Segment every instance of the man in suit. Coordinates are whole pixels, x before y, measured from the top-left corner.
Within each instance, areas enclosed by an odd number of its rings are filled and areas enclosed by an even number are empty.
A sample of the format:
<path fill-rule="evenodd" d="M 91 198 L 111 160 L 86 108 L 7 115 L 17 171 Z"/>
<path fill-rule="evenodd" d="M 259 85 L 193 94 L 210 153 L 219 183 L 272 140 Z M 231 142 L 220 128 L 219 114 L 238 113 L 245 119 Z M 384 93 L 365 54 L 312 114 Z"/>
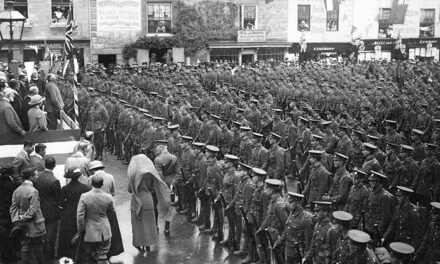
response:
<path fill-rule="evenodd" d="M 32 167 L 31 160 L 29 155 L 34 151 L 34 143 L 31 141 L 26 140 L 24 144 L 24 149 L 19 152 L 12 162 L 13 170 L 14 168 L 14 173 L 12 176 L 15 181 L 17 181 L 21 182 L 22 172 L 26 169 Z"/>
<path fill-rule="evenodd" d="M 40 172 L 44 170 L 45 168 L 45 163 L 44 158 L 46 154 L 46 145 L 40 143 L 35 146 L 35 155 L 30 156 L 31 162 L 31 166 L 37 169 L 38 172 Z"/>
<path fill-rule="evenodd" d="M 48 75 L 48 82 L 46 86 L 46 105 L 47 117 L 49 122 L 48 125 L 48 129 L 53 130 L 57 129 L 57 118 L 59 118 L 60 112 L 60 110 L 63 110 L 64 104 L 60 91 L 56 83 L 55 82 L 56 78 L 55 74 L 52 73 Z"/>
<path fill-rule="evenodd" d="M 91 182 L 92 184 L 92 179 L 97 175 L 103 176 L 102 177 L 104 181 L 103 185 L 101 189 L 105 192 L 112 195 L 113 197 L 115 194 L 115 184 L 113 175 L 109 174 L 104 171 L 105 166 L 103 165 L 101 161 L 95 160 L 90 163 L 90 167 L 89 171 L 91 176 L 87 179 L 87 186 L 92 187 Z"/>
<path fill-rule="evenodd" d="M 68 170 L 72 168 L 79 168 L 83 173 L 83 174 L 79 179 L 78 181 L 84 184 L 87 184 L 87 175 L 89 175 L 90 161 L 85 155 L 87 153 L 88 147 L 87 143 L 83 142 L 80 142 L 77 151 L 66 159 L 65 166 L 65 172 L 66 174 Z"/>
<path fill-rule="evenodd" d="M 5 88 L 3 92 L 3 97 L 0 101 L 0 124 L 2 124 L 0 127 L 0 135 L 4 135 L 17 134 L 23 136 L 27 133 L 24 130 L 20 120 L 16 112 L 10 103 L 14 102 L 16 91 L 10 88 Z"/>
<path fill-rule="evenodd" d="M 55 158 L 50 156 L 45 159 L 45 169 L 38 173 L 38 177 L 34 184 L 39 193 L 41 202 L 41 210 L 43 214 L 45 221 L 46 232 L 45 249 L 45 256 L 50 260 L 56 257 L 54 253 L 56 236 L 57 232 L 58 220 L 60 216 L 60 210 L 58 206 L 61 194 L 61 188 L 59 180 L 54 176 L 53 169 L 55 168 L 56 164 Z M 38 144 L 36 148 L 37 150 Z"/>
<path fill-rule="evenodd" d="M 35 169 L 29 168 L 23 171 L 23 183 L 14 192 L 12 198 L 12 202 L 10 210 L 11 221 L 16 225 L 22 223 L 26 224 L 23 233 L 20 237 L 21 251 L 21 263 L 26 264 L 35 263 L 35 261 L 39 264 L 47 263 L 44 258 L 43 246 L 44 236 L 46 234 L 45 223 L 44 225 L 45 220 L 40 207 L 40 200 L 38 191 L 34 188 L 33 184 L 30 180 L 31 177 L 35 176 Z"/>
<path fill-rule="evenodd" d="M 95 175 L 92 179 L 92 190 L 81 195 L 78 206 L 77 213 L 77 220 L 78 232 L 84 233 L 84 237 L 85 247 L 91 258 L 98 262 L 98 264 L 102 264 L 107 263 L 107 254 L 110 248 L 112 235 L 109 221 L 107 217 L 107 212 L 114 212 L 115 210 L 112 196 L 102 191 L 101 188 L 103 186 L 104 180 L 101 175 Z"/>

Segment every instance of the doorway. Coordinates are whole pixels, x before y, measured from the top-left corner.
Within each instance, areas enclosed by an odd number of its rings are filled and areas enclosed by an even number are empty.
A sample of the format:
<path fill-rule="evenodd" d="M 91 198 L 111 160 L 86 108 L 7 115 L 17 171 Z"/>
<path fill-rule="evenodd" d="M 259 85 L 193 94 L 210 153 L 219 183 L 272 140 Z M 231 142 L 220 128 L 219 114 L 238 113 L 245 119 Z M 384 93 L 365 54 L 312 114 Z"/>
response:
<path fill-rule="evenodd" d="M 249 64 L 254 63 L 254 54 L 242 54 L 242 64 Z"/>
<path fill-rule="evenodd" d="M 166 63 L 167 58 L 163 56 L 168 52 L 169 49 L 157 49 L 153 48 L 149 50 L 150 62 L 151 63 L 158 63 L 156 62 Z M 170 57 L 170 61 L 172 61 L 172 55 L 173 54 L 169 53 Z"/>
<path fill-rule="evenodd" d="M 98 63 L 102 63 L 104 65 L 107 69 L 110 64 L 116 65 L 116 55 L 110 54 L 101 54 L 103 55 L 98 55 Z"/>

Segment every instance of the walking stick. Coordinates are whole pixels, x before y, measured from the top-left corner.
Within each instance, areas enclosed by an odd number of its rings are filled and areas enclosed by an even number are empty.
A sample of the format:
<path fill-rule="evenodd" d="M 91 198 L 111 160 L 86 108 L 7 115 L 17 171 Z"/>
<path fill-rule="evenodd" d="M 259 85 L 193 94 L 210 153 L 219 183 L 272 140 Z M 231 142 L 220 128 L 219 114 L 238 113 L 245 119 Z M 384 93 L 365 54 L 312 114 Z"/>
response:
<path fill-rule="evenodd" d="M 78 263 L 78 261 L 80 253 L 81 244 L 83 240 L 84 233 L 82 231 L 79 236 L 79 239 L 78 244 L 76 250 L 74 263 Z"/>
<path fill-rule="evenodd" d="M 54 256 L 57 257 L 58 257 L 59 242 L 59 238 L 60 226 L 61 221 L 60 218 L 57 222 L 57 226 L 56 237 L 54 249 Z"/>

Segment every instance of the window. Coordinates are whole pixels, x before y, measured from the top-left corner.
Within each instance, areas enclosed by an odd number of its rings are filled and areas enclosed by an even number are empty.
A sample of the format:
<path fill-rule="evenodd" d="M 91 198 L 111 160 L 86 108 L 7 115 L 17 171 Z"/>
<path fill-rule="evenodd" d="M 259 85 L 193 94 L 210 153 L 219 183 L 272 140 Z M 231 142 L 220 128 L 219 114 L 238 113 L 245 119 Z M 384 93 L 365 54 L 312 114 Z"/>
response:
<path fill-rule="evenodd" d="M 301 31 L 310 31 L 310 5 L 298 5 L 298 30 Z"/>
<path fill-rule="evenodd" d="M 65 25 L 67 20 L 68 15 L 70 10 L 70 0 L 52 0 L 52 24 Z"/>
<path fill-rule="evenodd" d="M 211 62 L 215 62 L 222 63 L 220 62 L 238 63 L 239 49 L 212 49 L 210 52 L 210 60 Z"/>
<path fill-rule="evenodd" d="M 257 9 L 256 11 L 256 6 L 242 6 L 241 21 L 241 28 L 244 29 L 248 30 L 252 30 L 256 28 L 256 15 Z"/>
<path fill-rule="evenodd" d="M 171 12 L 172 8 L 171 3 L 147 3 L 148 13 L 148 33 L 171 33 L 171 22 L 172 14 Z"/>
<path fill-rule="evenodd" d="M 28 18 L 28 7 L 27 0 L 15 0 L 13 6 L 14 10 L 19 11 L 24 17 Z M 7 6 L 6 2 L 5 0 L 4 8 L 8 7 Z"/>
<path fill-rule="evenodd" d="M 420 37 L 433 37 L 434 35 L 434 29 L 435 13 L 435 9 L 421 9 L 420 16 Z"/>
<path fill-rule="evenodd" d="M 393 29 L 390 19 L 391 13 L 391 9 L 389 8 L 380 8 L 379 11 L 379 17 L 378 21 L 379 25 L 378 38 L 391 38 L 392 33 Z"/>
<path fill-rule="evenodd" d="M 327 18 L 326 23 L 327 23 L 326 27 L 327 31 L 338 31 L 339 25 L 339 3 L 338 5 L 334 5 L 334 6 L 333 10 L 327 11 Z"/>
<path fill-rule="evenodd" d="M 258 61 L 283 61 L 284 59 L 284 57 L 285 49 L 281 48 L 259 48 L 257 52 L 257 57 Z"/>

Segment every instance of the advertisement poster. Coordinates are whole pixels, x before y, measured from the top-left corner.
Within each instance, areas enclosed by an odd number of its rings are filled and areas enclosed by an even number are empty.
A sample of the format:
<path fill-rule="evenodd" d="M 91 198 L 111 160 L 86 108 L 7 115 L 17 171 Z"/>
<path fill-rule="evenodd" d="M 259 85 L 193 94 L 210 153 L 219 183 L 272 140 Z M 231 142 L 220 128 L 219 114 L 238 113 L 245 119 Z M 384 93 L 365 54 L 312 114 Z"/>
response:
<path fill-rule="evenodd" d="M 141 0 L 97 0 L 97 31 L 137 31 L 141 30 Z"/>

